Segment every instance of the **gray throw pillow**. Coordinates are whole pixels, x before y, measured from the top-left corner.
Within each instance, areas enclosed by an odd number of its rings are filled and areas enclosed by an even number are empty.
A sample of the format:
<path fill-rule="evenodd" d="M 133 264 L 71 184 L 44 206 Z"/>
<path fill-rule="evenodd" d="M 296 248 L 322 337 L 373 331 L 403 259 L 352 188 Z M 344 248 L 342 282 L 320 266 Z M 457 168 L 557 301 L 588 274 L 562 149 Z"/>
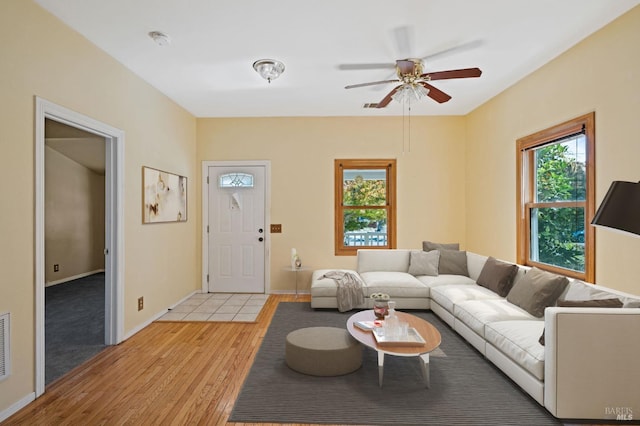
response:
<path fill-rule="evenodd" d="M 467 258 L 466 251 L 448 250 L 440 250 L 440 256 L 438 270 L 439 274 L 460 275 L 469 276 L 467 265 Z"/>
<path fill-rule="evenodd" d="M 422 245 L 423 247 L 423 251 L 442 250 L 459 250 L 459 244 L 457 243 L 445 243 L 447 244 L 436 243 L 428 241 L 423 241 Z"/>
<path fill-rule="evenodd" d="M 440 256 L 440 251 L 436 250 L 427 252 L 423 251 L 411 251 L 410 256 L 410 261 L 408 273 L 415 276 L 425 275 L 434 276 L 438 276 L 438 267 Z"/>
<path fill-rule="evenodd" d="M 508 294 L 512 287 L 514 279 L 518 270 L 518 266 L 516 265 L 500 261 L 490 256 L 485 263 L 481 272 L 477 280 L 477 284 L 489 289 L 501 296 L 504 297 Z"/>
<path fill-rule="evenodd" d="M 620 308 L 624 306 L 621 300 L 617 298 L 610 298 L 608 299 L 603 299 L 581 300 L 570 300 L 558 299 L 556 305 L 556 306 L 561 307 L 591 307 L 614 308 Z"/>
<path fill-rule="evenodd" d="M 539 318 L 543 317 L 545 308 L 550 306 L 554 306 L 557 300 L 570 282 L 566 277 L 541 270 L 535 267 L 525 274 L 518 282 L 514 284 L 507 296 L 507 301 L 518 306 L 534 316 Z"/>
<path fill-rule="evenodd" d="M 591 307 L 614 308 L 620 308 L 624 306 L 621 300 L 617 298 L 611 298 L 609 299 L 578 300 L 570 300 L 558 299 L 556 305 L 559 307 Z M 545 344 L 545 334 L 544 329 L 541 336 L 539 339 L 539 343 L 544 346 Z"/>

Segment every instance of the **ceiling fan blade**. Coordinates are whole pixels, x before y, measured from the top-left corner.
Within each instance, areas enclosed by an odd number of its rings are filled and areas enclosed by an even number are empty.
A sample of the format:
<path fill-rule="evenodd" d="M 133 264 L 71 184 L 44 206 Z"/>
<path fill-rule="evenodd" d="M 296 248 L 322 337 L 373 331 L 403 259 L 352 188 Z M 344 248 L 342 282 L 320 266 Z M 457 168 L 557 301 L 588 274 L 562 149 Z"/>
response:
<path fill-rule="evenodd" d="M 392 34 L 395 46 L 397 57 L 412 57 L 413 53 L 413 44 L 414 34 L 413 27 L 405 26 L 397 27 L 392 30 Z"/>
<path fill-rule="evenodd" d="M 443 103 L 449 101 L 452 97 L 431 85 L 426 82 L 421 81 L 420 84 L 430 91 L 426 95 L 434 100 L 439 103 Z"/>
<path fill-rule="evenodd" d="M 386 78 L 390 81 L 396 82 L 400 81 L 397 78 L 393 79 L 397 74 L 395 71 L 394 72 L 387 75 L 386 74 Z M 383 85 L 376 85 L 371 88 L 372 91 L 381 91 L 385 89 L 385 86 Z"/>
<path fill-rule="evenodd" d="M 401 74 L 413 74 L 416 65 L 413 61 L 407 60 L 397 60 L 396 63 L 397 68 L 399 69 Z"/>
<path fill-rule="evenodd" d="M 362 70 L 383 69 L 394 69 L 396 64 L 390 63 L 365 63 L 363 64 L 339 64 L 338 67 L 339 70 Z"/>
<path fill-rule="evenodd" d="M 478 68 L 466 68 L 468 69 L 449 70 L 447 71 L 433 72 L 422 74 L 420 77 L 431 81 L 438 80 L 464 78 L 481 77 L 482 71 Z"/>
<path fill-rule="evenodd" d="M 392 80 L 387 80 L 379 81 L 364 83 L 349 85 L 345 86 L 345 89 L 348 89 L 362 87 L 390 83 L 397 82 L 400 80 L 394 79 Z"/>
<path fill-rule="evenodd" d="M 425 61 L 429 61 L 433 60 L 437 58 L 446 56 L 455 52 L 461 52 L 467 50 L 473 49 L 479 47 L 483 44 L 483 40 L 475 40 L 461 44 L 441 50 L 440 51 L 421 57 Z"/>
<path fill-rule="evenodd" d="M 377 108 L 383 108 L 387 106 L 391 101 L 393 95 L 404 85 L 398 85 L 393 89 L 377 104 Z"/>

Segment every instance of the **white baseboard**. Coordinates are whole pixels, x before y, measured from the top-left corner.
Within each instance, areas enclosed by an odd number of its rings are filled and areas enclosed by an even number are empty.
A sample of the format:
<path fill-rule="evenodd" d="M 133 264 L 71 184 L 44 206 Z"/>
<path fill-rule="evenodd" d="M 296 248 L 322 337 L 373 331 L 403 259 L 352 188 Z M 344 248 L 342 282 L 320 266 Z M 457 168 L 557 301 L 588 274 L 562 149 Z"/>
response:
<path fill-rule="evenodd" d="M 146 321 L 138 325 L 127 333 L 124 335 L 123 341 L 124 341 L 136 334 L 168 312 L 176 306 L 185 301 L 195 294 L 202 293 L 201 291 L 194 291 L 186 296 L 182 299 L 168 308 L 156 314 L 152 317 Z"/>
<path fill-rule="evenodd" d="M 6 409 L 0 412 L 0 422 L 2 422 L 35 400 L 35 392 L 34 392 L 27 395 L 15 403 L 10 406 Z"/>
<path fill-rule="evenodd" d="M 155 315 L 151 318 L 135 327 L 127 333 L 124 335 L 123 342 L 125 341 L 139 332 L 156 320 L 165 314 L 169 310 L 165 310 Z"/>
<path fill-rule="evenodd" d="M 296 294 L 295 290 L 272 290 L 267 294 L 278 294 L 283 295 Z M 310 290 L 298 290 L 297 294 L 300 295 L 306 295 L 310 294 Z"/>
<path fill-rule="evenodd" d="M 99 269 L 97 270 L 96 270 L 68 277 L 53 281 L 50 281 L 45 283 L 45 287 L 47 287 L 71 281 L 82 278 L 99 273 L 105 272 L 105 269 Z"/>

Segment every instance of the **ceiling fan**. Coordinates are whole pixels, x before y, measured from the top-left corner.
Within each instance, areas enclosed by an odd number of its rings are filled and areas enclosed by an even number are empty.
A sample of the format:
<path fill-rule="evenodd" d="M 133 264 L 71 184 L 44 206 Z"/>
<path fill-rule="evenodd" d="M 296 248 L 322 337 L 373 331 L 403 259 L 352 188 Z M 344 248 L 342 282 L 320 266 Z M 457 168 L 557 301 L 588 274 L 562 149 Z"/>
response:
<path fill-rule="evenodd" d="M 338 69 L 346 70 L 395 69 L 396 78 L 391 79 L 392 75 L 386 80 L 358 84 L 348 85 L 346 89 L 395 83 L 400 83 L 389 92 L 380 102 L 365 104 L 365 107 L 374 108 L 385 108 L 393 98 L 401 102 L 403 99 L 418 100 L 426 95 L 439 103 L 444 103 L 451 99 L 451 96 L 431 85 L 429 82 L 439 80 L 479 77 L 483 72 L 478 68 L 471 68 L 424 73 L 424 60 L 430 60 L 464 50 L 474 49 L 482 44 L 482 40 L 477 40 L 455 45 L 423 57 L 414 57 L 413 50 L 414 28 L 409 26 L 402 26 L 392 29 L 392 37 L 398 56 L 408 58 L 397 60 L 393 63 L 339 64 Z"/>
<path fill-rule="evenodd" d="M 423 59 L 415 58 L 409 58 L 405 59 L 397 60 L 395 66 L 397 78 L 393 79 L 370 82 L 344 86 L 348 89 L 370 86 L 392 83 L 400 83 L 389 92 L 380 102 L 376 103 L 366 104 L 365 106 L 373 108 L 384 108 L 390 103 L 392 99 L 401 99 L 406 98 L 418 100 L 425 96 L 427 96 L 439 103 L 443 103 L 450 100 L 451 96 L 433 86 L 428 82 L 438 80 L 481 77 L 482 71 L 478 68 L 469 68 L 425 73 Z M 362 64 L 356 67 L 362 69 L 387 68 L 394 65 L 388 64 Z M 346 65 L 341 67 L 343 69 L 357 69 L 353 66 Z"/>

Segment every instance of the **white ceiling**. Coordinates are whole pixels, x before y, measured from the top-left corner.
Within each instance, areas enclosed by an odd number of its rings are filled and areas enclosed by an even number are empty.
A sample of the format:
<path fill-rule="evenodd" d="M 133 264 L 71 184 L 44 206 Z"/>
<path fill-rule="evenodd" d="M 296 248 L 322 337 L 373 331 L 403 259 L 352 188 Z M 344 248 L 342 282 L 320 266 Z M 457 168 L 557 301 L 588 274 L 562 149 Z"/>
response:
<path fill-rule="evenodd" d="M 403 115 L 402 105 L 392 102 L 386 109 L 363 109 L 363 103 L 380 101 L 394 85 L 344 90 L 345 85 L 392 78 L 392 72 L 385 70 L 340 70 L 337 65 L 348 63 L 392 63 L 406 57 L 428 57 L 425 71 L 478 67 L 484 72 L 480 78 L 438 81 L 432 84 L 454 97 L 448 102 L 440 105 L 428 98 L 412 106 L 411 115 L 455 115 L 466 114 L 636 5 L 640 0 L 396 0 L 392 1 L 372 0 L 240 0 L 34 0 L 197 117 L 310 116 L 364 116 Z M 252 62 L 263 58 L 272 58 L 284 62 L 286 69 L 283 75 L 269 84 L 252 69 Z M 414 32 L 408 51 L 399 51 L 392 29 L 406 26 Z M 155 30 L 167 33 L 173 42 L 161 48 L 147 34 Z"/>

